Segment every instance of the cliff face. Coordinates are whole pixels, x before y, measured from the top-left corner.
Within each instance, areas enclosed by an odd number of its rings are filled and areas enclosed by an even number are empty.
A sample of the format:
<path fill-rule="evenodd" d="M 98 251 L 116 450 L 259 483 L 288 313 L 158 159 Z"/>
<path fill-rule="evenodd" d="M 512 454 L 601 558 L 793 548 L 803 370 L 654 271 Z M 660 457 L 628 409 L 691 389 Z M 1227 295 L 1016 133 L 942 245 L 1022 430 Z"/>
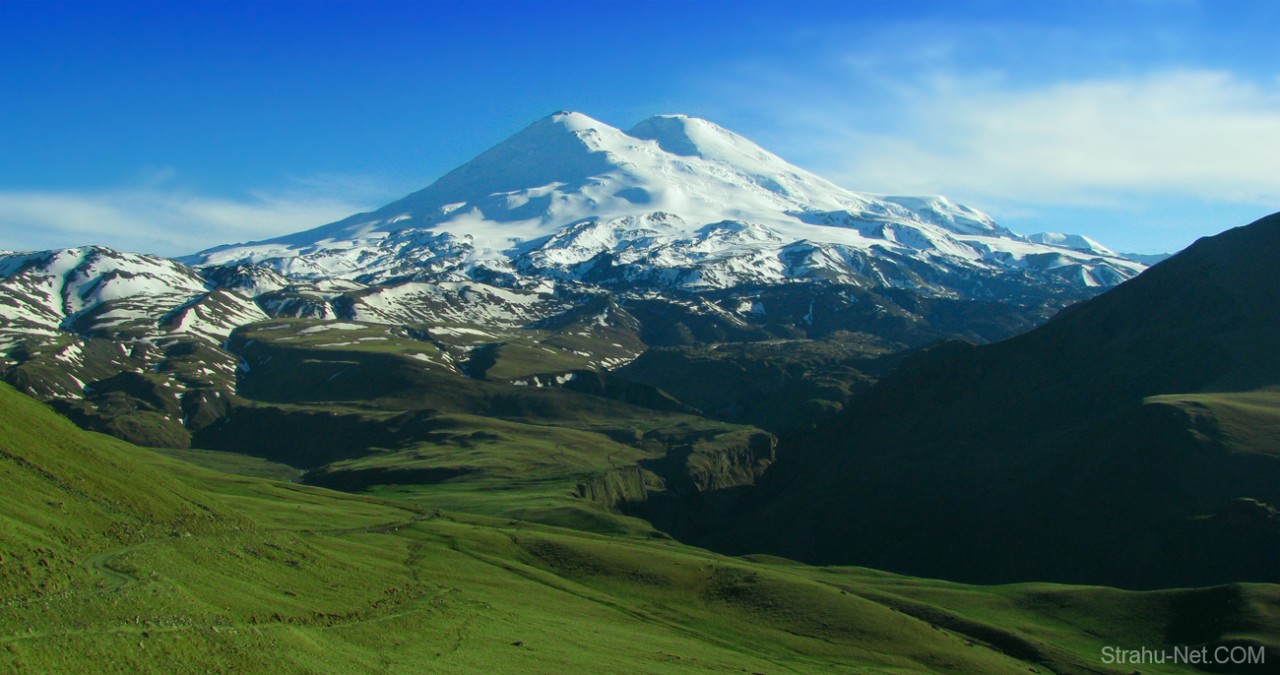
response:
<path fill-rule="evenodd" d="M 713 436 L 696 434 L 669 440 L 666 454 L 660 458 L 642 461 L 639 465 L 605 472 L 579 484 L 576 491 L 578 496 L 626 513 L 660 521 L 659 526 L 680 514 L 700 513 L 704 516 L 754 485 L 776 458 L 777 438 L 767 433 L 751 429 Z"/>
<path fill-rule="evenodd" d="M 577 497 L 601 504 L 611 509 L 618 509 L 627 504 L 642 503 L 647 499 L 650 490 L 662 490 L 661 481 L 656 475 L 637 466 L 613 470 L 595 476 L 578 484 L 575 493 Z"/>

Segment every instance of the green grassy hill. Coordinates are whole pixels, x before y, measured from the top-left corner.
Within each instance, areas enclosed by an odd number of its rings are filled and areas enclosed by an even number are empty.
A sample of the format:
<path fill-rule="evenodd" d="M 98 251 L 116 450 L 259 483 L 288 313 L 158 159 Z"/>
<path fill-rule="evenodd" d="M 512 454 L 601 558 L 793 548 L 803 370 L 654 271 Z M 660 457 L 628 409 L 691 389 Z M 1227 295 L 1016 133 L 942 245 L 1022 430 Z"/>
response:
<path fill-rule="evenodd" d="M 79 562 L 86 554 L 146 541 L 251 527 L 251 523 L 205 492 L 192 488 L 157 469 L 135 462 L 136 448 L 112 438 L 84 432 L 37 401 L 19 393 L 7 385 L 0 385 L 0 490 L 0 503 L 0 601 L 29 594 L 44 595 L 60 592 L 91 577 Z"/>
<path fill-rule="evenodd" d="M 1 525 L 0 669 L 12 672 L 792 672 L 1129 672 L 1098 661 L 1104 645 L 1273 644 L 1280 633 L 1280 592 L 1272 585 L 1148 593 L 1046 585 L 976 587 L 896 576 L 857 568 L 815 568 L 768 558 L 735 559 L 695 549 L 643 530 L 603 534 L 480 515 L 485 495 L 501 501 L 522 488 L 480 489 L 456 511 L 427 510 L 411 501 L 383 499 L 216 471 L 78 429 L 41 404 L 0 385 L 1 474 L 4 485 Z M 168 452 L 250 474 L 273 474 L 279 467 L 241 456 L 177 450 Z M 535 459 L 511 455 L 513 464 Z"/>

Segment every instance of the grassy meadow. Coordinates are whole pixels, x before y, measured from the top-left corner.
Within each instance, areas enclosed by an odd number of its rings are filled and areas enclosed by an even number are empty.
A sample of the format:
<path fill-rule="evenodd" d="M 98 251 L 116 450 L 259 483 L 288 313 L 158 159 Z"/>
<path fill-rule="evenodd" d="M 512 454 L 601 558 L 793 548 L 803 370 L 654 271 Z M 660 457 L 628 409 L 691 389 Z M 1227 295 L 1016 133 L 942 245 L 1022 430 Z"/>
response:
<path fill-rule="evenodd" d="M 551 479 L 563 468 L 539 463 L 543 454 L 476 453 L 466 462 L 489 465 L 477 481 L 379 488 L 372 494 L 351 494 L 276 480 L 289 476 L 279 463 L 211 451 L 152 451 L 80 430 L 42 405 L 5 387 L 0 388 L 0 487 L 0 669 L 12 672 L 896 672 L 1129 672 L 1134 669 L 1100 663 L 1102 647 L 1248 641 L 1276 646 L 1280 628 L 1280 589 L 1265 584 L 1143 593 L 1041 584 L 983 587 L 909 578 L 858 568 L 817 568 L 768 557 L 730 558 L 679 544 L 637 521 L 580 504 L 581 517 L 571 518 L 568 481 Z M 561 509 L 562 526 L 511 517 L 515 507 Z M 528 466 L 546 481 L 514 479 Z"/>

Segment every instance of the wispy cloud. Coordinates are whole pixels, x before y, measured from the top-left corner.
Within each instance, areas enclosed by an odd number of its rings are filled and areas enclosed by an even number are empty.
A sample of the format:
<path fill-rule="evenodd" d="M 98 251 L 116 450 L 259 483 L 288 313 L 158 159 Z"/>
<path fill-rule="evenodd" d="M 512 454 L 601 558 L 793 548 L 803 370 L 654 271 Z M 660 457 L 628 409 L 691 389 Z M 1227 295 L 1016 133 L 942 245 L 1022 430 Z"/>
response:
<path fill-rule="evenodd" d="M 360 211 L 369 210 L 398 195 L 381 182 L 371 177 L 326 175 L 297 179 L 288 187 L 274 192 L 258 191 L 241 198 L 213 197 L 172 185 L 168 177 L 150 178 L 130 187 L 93 191 L 0 191 L 0 249 L 21 250 L 55 248 L 97 243 L 124 250 L 179 256 L 221 244 L 264 239 L 321 225 Z"/>
<path fill-rule="evenodd" d="M 853 189 L 871 192 L 943 194 L 990 211 L 1010 226 L 1082 227 L 1080 221 L 1045 223 L 1055 213 L 1109 223 L 1117 238 L 1162 248 L 1188 244 L 1196 227 L 1184 217 L 1189 207 L 1213 206 L 1220 212 L 1261 214 L 1280 208 L 1280 80 L 1269 66 L 1220 54 L 1221 37 L 1183 29 L 1203 24 L 1196 6 L 1153 5 L 1149 10 L 1124 4 L 1111 7 L 1167 20 L 1057 24 L 1040 21 L 910 21 L 890 25 L 830 26 L 797 40 L 797 45 L 814 45 L 803 69 L 781 59 L 748 61 L 706 79 L 760 125 L 762 141 L 798 163 Z M 1200 224 L 1198 234 L 1212 234 L 1214 225 Z M 1160 244 L 1160 228 L 1169 233 Z"/>
<path fill-rule="evenodd" d="M 1011 89 L 955 78 L 937 79 L 900 100 L 902 124 L 892 133 L 872 133 L 842 125 L 835 116 L 824 121 L 826 143 L 839 139 L 826 158 L 835 174 L 844 182 L 874 190 L 945 192 L 997 199 L 1073 205 L 1099 204 L 1135 196 L 1173 195 L 1217 201 L 1280 205 L 1280 117 L 1280 89 L 1273 83 L 1252 83 L 1225 72 L 1189 70 L 1156 73 L 1139 77 L 1050 83 L 1039 87 Z"/>

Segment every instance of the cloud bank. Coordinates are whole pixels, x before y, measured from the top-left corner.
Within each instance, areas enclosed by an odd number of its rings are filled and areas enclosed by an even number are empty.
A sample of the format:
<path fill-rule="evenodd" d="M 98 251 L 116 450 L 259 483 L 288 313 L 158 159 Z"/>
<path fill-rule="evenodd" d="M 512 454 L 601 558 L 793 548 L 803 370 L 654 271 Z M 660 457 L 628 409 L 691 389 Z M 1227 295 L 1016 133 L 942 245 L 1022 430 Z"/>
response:
<path fill-rule="evenodd" d="M 1208 30 L 1208 18 L 1225 19 L 1198 6 L 1111 6 L 1151 20 L 1094 21 L 1075 11 L 1067 23 L 986 19 L 833 25 L 795 36 L 796 50 L 807 50 L 803 69 L 781 58 L 765 56 L 739 62 L 705 78 L 702 84 L 736 105 L 729 113 L 759 121 L 759 140 L 788 159 L 853 190 L 894 194 L 941 194 L 987 211 L 1015 230 L 1064 229 L 1097 237 L 1110 245 L 1172 251 L 1193 240 L 1280 209 L 1280 95 L 1280 70 L 1255 55 L 1272 47 L 1233 42 L 1235 33 Z"/>
<path fill-rule="evenodd" d="M 368 178 L 319 177 L 300 180 L 292 188 L 277 192 L 254 192 L 243 198 L 213 197 L 152 181 L 132 187 L 92 191 L 0 191 L 0 250 L 38 250 L 98 243 L 122 250 L 172 256 L 185 255 L 220 244 L 259 240 L 315 227 L 378 206 L 387 196 L 385 187 Z"/>
<path fill-rule="evenodd" d="M 941 77 L 900 96 L 900 122 L 890 133 L 870 133 L 848 125 L 837 111 L 805 115 L 806 122 L 821 127 L 831 172 L 847 184 L 878 191 L 943 192 L 1004 200 L 1076 205 L 1103 204 L 1136 195 L 1146 197 L 1174 196 L 1265 205 L 1280 201 L 1280 86 L 1252 83 L 1226 72 L 1182 70 L 1136 77 L 1051 83 L 1038 87 L 1004 89 L 987 82 Z"/>

